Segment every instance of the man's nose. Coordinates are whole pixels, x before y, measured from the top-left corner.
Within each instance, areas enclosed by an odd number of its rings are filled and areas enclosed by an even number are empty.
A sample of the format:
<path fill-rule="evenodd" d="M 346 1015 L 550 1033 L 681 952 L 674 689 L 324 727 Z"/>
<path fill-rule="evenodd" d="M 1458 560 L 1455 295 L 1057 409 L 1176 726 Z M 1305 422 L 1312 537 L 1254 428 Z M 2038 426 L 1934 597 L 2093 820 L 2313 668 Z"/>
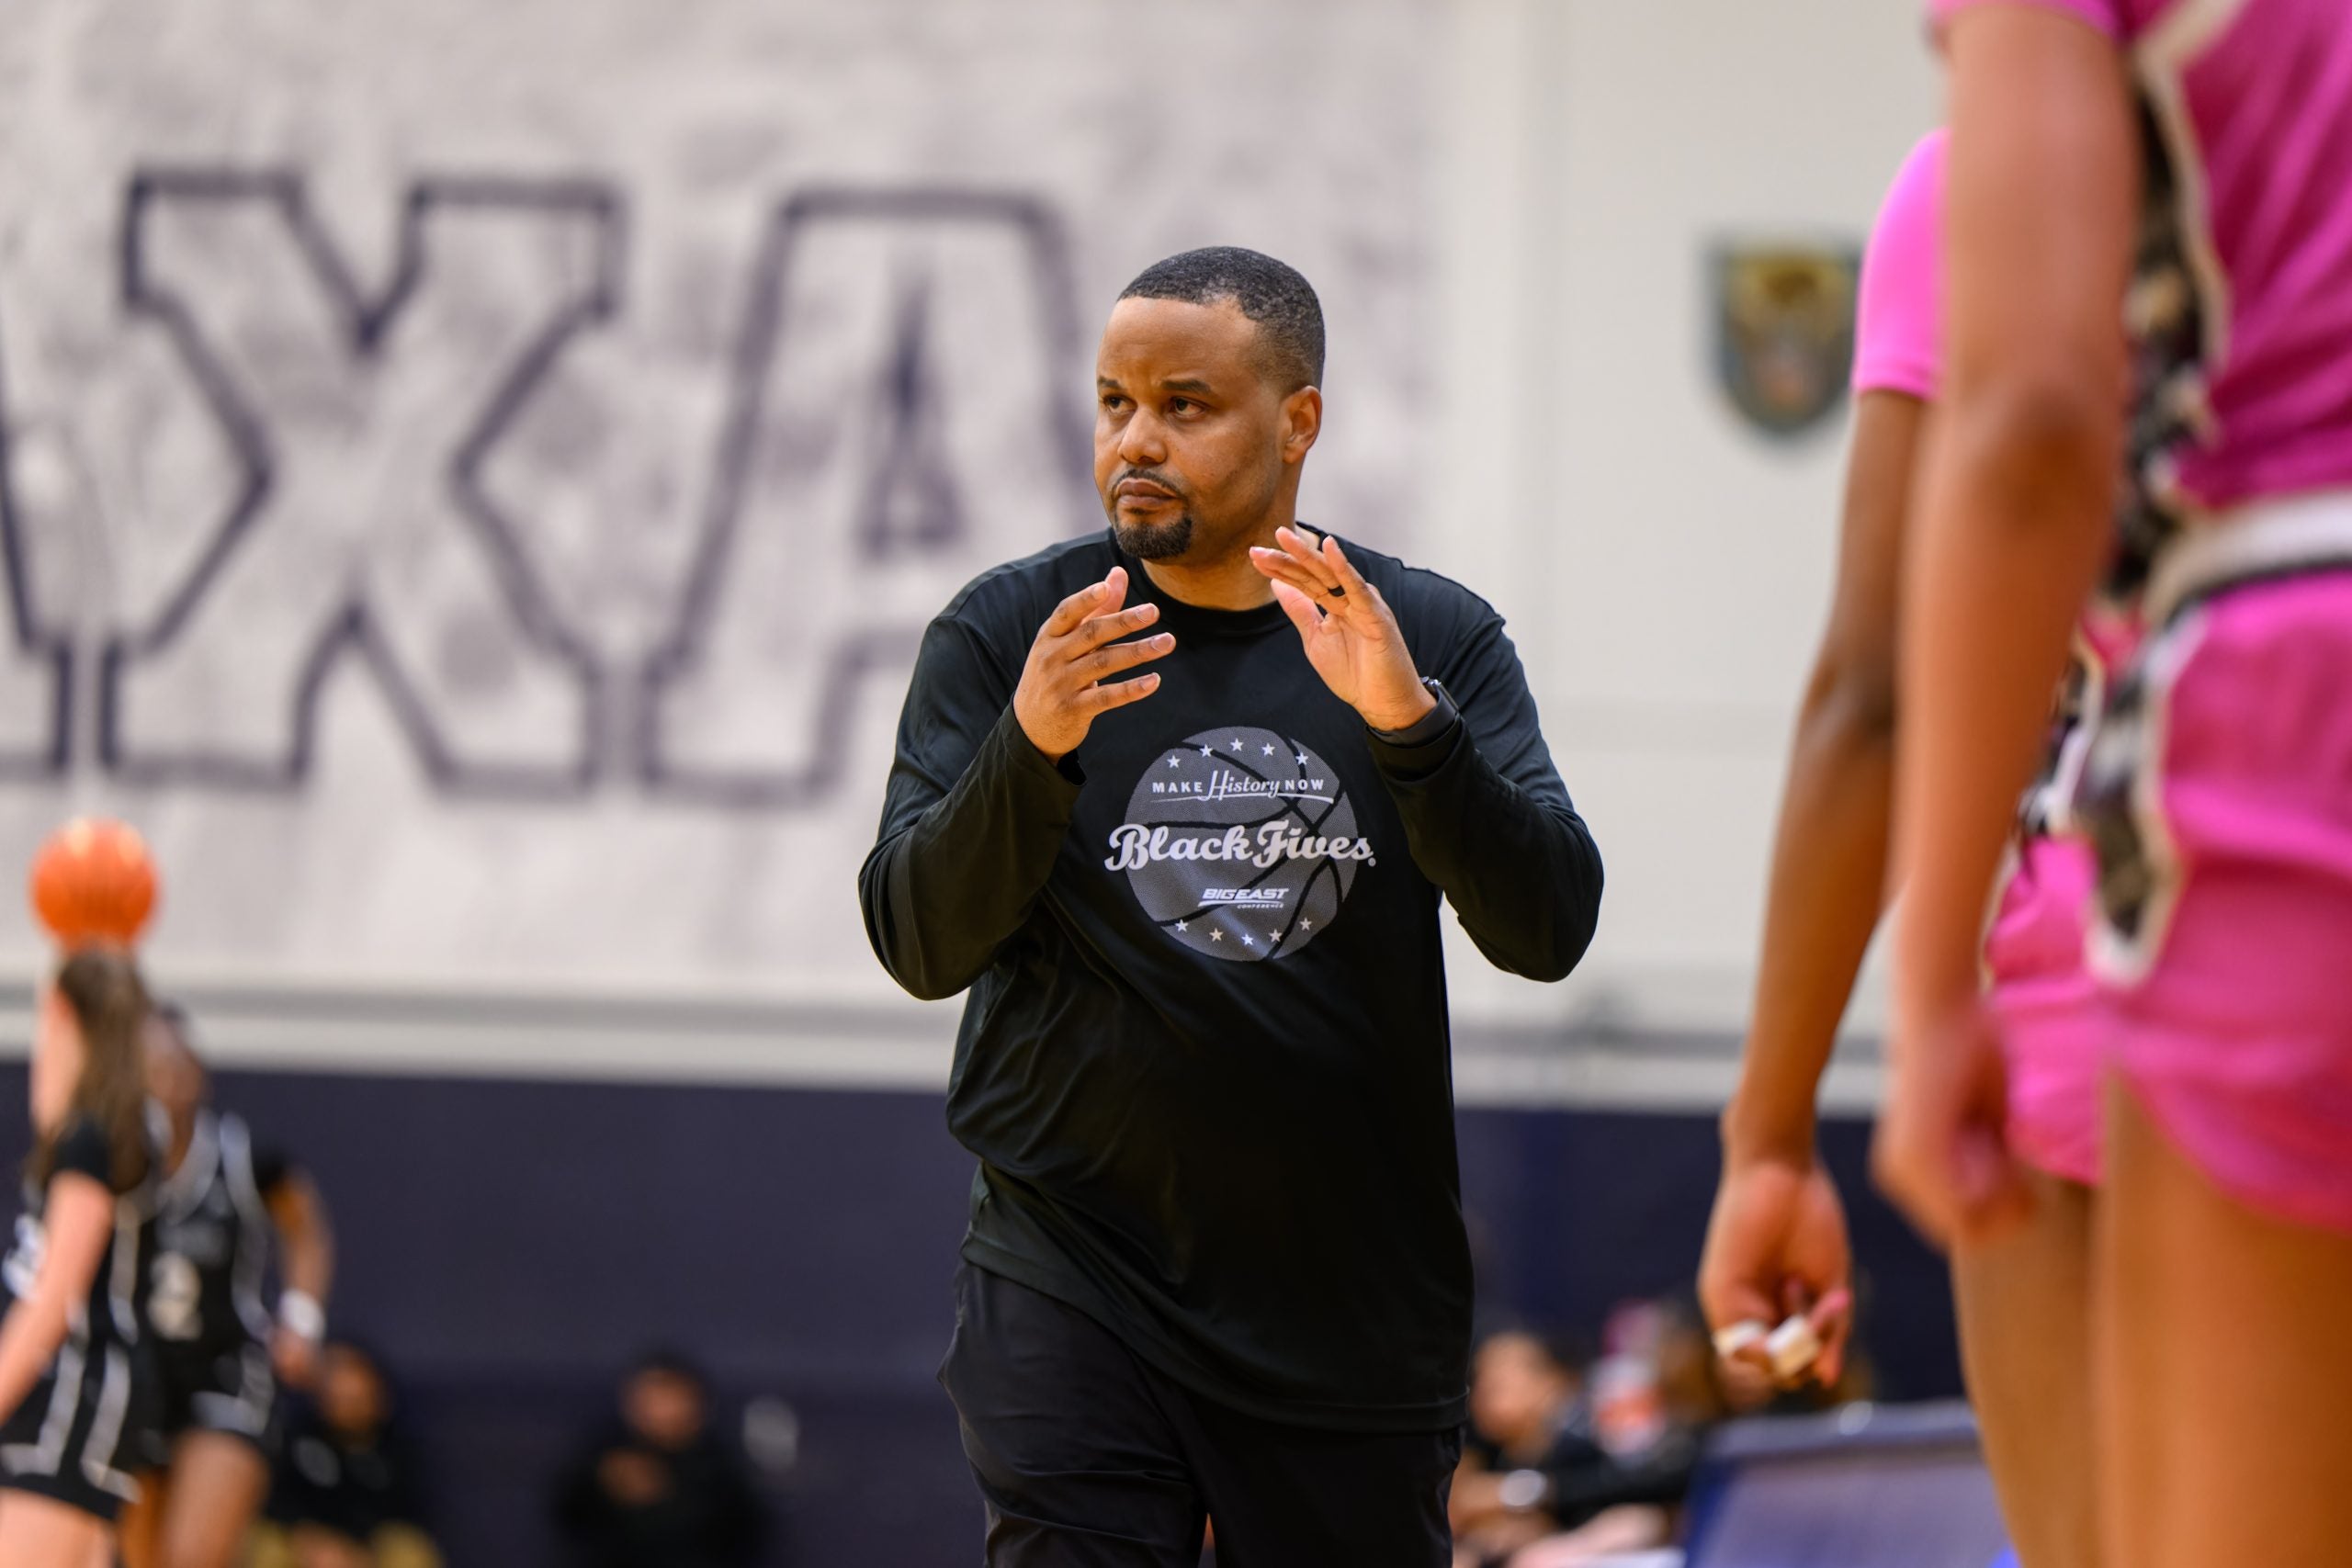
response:
<path fill-rule="evenodd" d="M 1165 425 L 1157 415 L 1147 410 L 1138 410 L 1126 423 L 1121 432 L 1119 452 L 1122 460 L 1131 467 L 1149 467 L 1163 462 L 1168 455 Z"/>

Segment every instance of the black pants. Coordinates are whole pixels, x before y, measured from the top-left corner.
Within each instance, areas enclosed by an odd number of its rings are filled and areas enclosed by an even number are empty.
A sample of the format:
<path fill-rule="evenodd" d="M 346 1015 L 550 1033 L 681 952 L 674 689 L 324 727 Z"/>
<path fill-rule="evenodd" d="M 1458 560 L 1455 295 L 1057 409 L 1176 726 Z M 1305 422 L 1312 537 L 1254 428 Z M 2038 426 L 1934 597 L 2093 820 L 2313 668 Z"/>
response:
<path fill-rule="evenodd" d="M 1206 1401 L 1146 1366 L 1095 1321 L 1045 1295 L 967 1263 L 956 1276 L 957 1331 L 940 1376 L 960 1416 L 964 1445 L 987 1505 L 989 1568 L 1196 1568 L 1206 1518 L 1215 1520 L 1218 1568 L 1443 1568 L 1451 1560 L 1446 1503 L 1461 1445 L 1459 1430 L 1394 1435 L 1326 1431 L 1267 1422 Z"/>

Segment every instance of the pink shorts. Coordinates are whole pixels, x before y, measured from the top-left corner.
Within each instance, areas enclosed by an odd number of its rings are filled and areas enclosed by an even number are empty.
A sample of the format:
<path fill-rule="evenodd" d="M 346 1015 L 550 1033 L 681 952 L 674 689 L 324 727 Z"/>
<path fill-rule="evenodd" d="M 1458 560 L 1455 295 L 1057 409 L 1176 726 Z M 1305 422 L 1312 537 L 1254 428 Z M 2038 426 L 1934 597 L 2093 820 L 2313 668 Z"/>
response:
<path fill-rule="evenodd" d="M 2137 693 L 2120 695 L 2109 718 L 2120 764 L 2097 770 L 2103 916 L 2092 950 L 2104 987 L 2110 1058 L 2165 1134 L 2222 1189 L 2247 1205 L 2290 1221 L 2352 1234 L 2352 568 L 2245 582 L 2183 608 L 2148 639 L 2136 662 Z"/>
<path fill-rule="evenodd" d="M 2095 1186 L 2100 1168 L 2102 1032 L 2107 1026 L 2099 987 L 2085 964 L 2085 941 L 2097 871 L 2088 843 L 2075 837 L 2035 837 L 2025 841 L 2003 887 L 1983 956 L 1992 977 L 1991 1006 L 2001 1025 L 2007 1052 L 2011 1147 L 2019 1157 L 2052 1175 Z"/>

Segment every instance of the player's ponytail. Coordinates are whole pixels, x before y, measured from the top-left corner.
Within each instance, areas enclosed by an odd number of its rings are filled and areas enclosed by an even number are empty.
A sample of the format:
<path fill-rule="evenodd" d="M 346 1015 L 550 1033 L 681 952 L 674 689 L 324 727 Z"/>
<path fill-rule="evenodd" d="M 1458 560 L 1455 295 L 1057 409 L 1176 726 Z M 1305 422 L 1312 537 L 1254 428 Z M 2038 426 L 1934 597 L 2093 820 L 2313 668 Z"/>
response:
<path fill-rule="evenodd" d="M 54 1169 L 56 1140 L 74 1120 L 87 1118 L 104 1131 L 110 1149 L 112 1187 L 118 1193 L 130 1190 L 147 1179 L 152 1158 L 147 1125 L 143 1028 L 150 1010 L 149 997 L 133 961 L 120 951 L 93 947 L 75 952 L 59 967 L 56 990 L 73 1012 L 84 1044 L 84 1061 L 64 1123 L 41 1130 L 27 1168 L 34 1186 L 44 1187 Z"/>

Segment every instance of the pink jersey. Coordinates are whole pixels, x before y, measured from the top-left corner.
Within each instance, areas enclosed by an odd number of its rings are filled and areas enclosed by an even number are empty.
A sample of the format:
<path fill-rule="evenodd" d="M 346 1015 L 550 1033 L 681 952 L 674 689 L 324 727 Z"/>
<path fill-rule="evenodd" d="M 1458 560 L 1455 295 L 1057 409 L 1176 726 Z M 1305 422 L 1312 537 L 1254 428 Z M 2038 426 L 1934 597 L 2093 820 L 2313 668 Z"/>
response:
<path fill-rule="evenodd" d="M 1892 390 L 1932 401 L 1939 381 L 1940 214 L 1946 131 L 1939 128 L 1924 136 L 1900 167 L 1881 208 L 1865 251 L 1860 281 L 1852 388 L 1857 394 L 1875 389 Z"/>
<path fill-rule="evenodd" d="M 2266 497 L 2352 486 L 2352 7 L 2344 0 L 1930 0 L 1937 24 L 1980 6 L 2028 4 L 2077 17 L 2125 51 L 2148 111 L 2150 224 L 2144 232 L 2132 313 L 2141 362 L 2141 403 L 2133 423 L 2133 453 L 2152 502 L 2180 519 Z"/>

